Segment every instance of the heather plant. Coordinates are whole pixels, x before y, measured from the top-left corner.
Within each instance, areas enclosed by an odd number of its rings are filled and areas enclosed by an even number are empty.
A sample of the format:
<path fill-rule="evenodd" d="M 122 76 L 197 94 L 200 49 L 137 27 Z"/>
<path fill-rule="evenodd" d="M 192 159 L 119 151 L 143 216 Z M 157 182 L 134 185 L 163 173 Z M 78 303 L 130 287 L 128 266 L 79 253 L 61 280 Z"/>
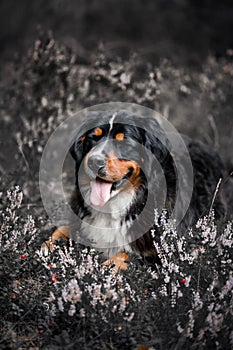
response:
<path fill-rule="evenodd" d="M 0 254 L 11 251 L 21 255 L 22 260 L 26 254 L 25 254 L 35 238 L 36 229 L 35 226 L 35 222 L 31 215 L 28 215 L 26 219 L 24 220 L 18 215 L 17 211 L 20 207 L 22 203 L 23 196 L 22 192 L 17 185 L 13 190 L 8 190 L 6 197 L 8 201 L 8 204 L 6 208 L 0 212 L 2 216 L 1 224 L 0 237 Z M 3 196 L 3 193 L 0 195 Z"/>
<path fill-rule="evenodd" d="M 179 237 L 174 227 L 174 221 L 173 223 L 166 219 L 166 212 L 159 221 L 157 211 L 155 211 L 155 220 L 156 224 L 162 231 L 158 240 L 156 239 L 154 243 L 161 261 L 161 268 L 153 275 L 159 282 L 157 292 L 164 298 L 169 298 L 171 307 L 177 309 L 177 316 L 182 305 L 186 311 L 184 317 L 178 317 L 176 323 L 178 331 L 181 335 L 178 342 L 177 348 L 182 347 L 185 342 L 184 338 L 189 338 L 194 340 L 194 345 L 198 348 L 221 348 L 228 347 L 232 342 L 231 320 L 232 316 L 232 259 L 231 254 L 232 242 L 232 223 L 229 221 L 221 234 L 219 234 L 216 223 L 213 210 L 206 216 L 198 220 L 196 226 L 188 231 L 186 236 Z M 225 345 L 219 343 L 219 337 L 224 341 Z"/>
<path fill-rule="evenodd" d="M 54 315 L 58 312 L 66 313 L 70 316 L 74 316 L 77 312 L 82 317 L 91 318 L 94 312 L 96 318 L 100 318 L 100 322 L 108 322 L 114 318 L 122 318 L 129 321 L 133 318 L 134 313 L 128 314 L 127 310 L 129 301 L 136 302 L 135 293 L 122 274 L 114 274 L 112 269 L 105 271 L 102 267 L 97 254 L 93 249 L 89 251 L 86 249 L 81 250 L 75 261 L 73 260 L 71 251 L 64 251 L 58 248 L 58 259 L 64 261 L 64 265 L 54 269 L 52 264 L 47 266 L 57 272 L 52 274 L 54 282 L 54 288 L 50 292 L 50 296 L 48 300 L 52 314 Z M 77 265 L 77 258 L 79 260 Z"/>
<path fill-rule="evenodd" d="M 34 260 L 35 252 L 35 247 L 38 242 L 36 241 L 38 232 L 35 221 L 29 213 L 25 214 L 27 211 L 23 202 L 23 193 L 18 186 L 9 190 L 5 193 L 1 192 L 1 204 L 0 239 L 1 278 L 1 287 L 3 292 L 2 296 L 6 303 L 1 305 L 8 315 L 15 315 L 18 313 L 12 314 L 12 309 L 9 305 L 11 299 L 13 309 L 15 308 L 18 301 L 22 304 L 24 304 L 26 300 L 18 300 L 23 298 L 23 294 L 27 299 L 27 294 L 30 290 L 29 285 L 39 284 L 37 283 L 39 282 L 33 279 L 38 268 L 38 261 Z M 23 313 L 17 305 L 19 316 Z M 29 307 L 25 304 L 24 307 Z"/>
<path fill-rule="evenodd" d="M 10 345 L 21 346 L 27 337 L 29 345 L 43 336 L 46 331 L 60 333 L 55 324 L 60 319 L 61 313 L 65 314 L 63 327 L 70 323 L 70 318 L 76 315 L 76 321 L 82 319 L 89 319 L 97 325 L 97 332 L 102 322 L 110 323 L 111 327 L 118 326 L 121 321 L 130 322 L 134 316 L 134 312 L 128 309 L 128 303 L 138 301 L 136 294 L 122 274 L 115 275 L 112 268 L 103 269 L 99 256 L 94 250 L 83 249 L 73 246 L 71 240 L 69 246 L 57 246 L 53 253 L 47 257 L 43 256 L 38 248 L 38 231 L 31 216 L 24 218 L 22 209 L 23 194 L 17 185 L 14 189 L 8 191 L 5 199 L 2 193 L 1 242 L 1 297 L 3 302 L 1 306 L 2 315 L 1 326 L 3 337 L 0 343 L 6 346 Z"/>
<path fill-rule="evenodd" d="M 38 248 L 38 238 L 34 220 L 30 215 L 23 219 L 22 210 L 23 195 L 18 186 L 8 192 L 2 205 L 1 234 L 1 292 L 3 317 L 1 323 L 3 337 L 2 344 L 13 344 L 19 346 L 23 344 L 49 344 L 49 335 L 53 334 L 56 347 L 73 341 L 75 347 L 87 343 L 87 348 L 101 348 L 101 342 L 108 342 L 109 336 L 119 349 L 125 344 L 133 349 L 136 344 L 144 343 L 169 349 L 184 349 L 191 346 L 195 349 L 213 348 L 226 350 L 232 346 L 232 332 L 231 328 L 232 310 L 232 287 L 233 283 L 231 250 L 233 229 L 230 221 L 219 233 L 212 210 L 207 217 L 199 219 L 195 227 L 189 230 L 186 235 L 180 237 L 176 230 L 175 222 L 167 218 L 166 210 L 160 216 L 155 209 L 155 221 L 160 233 L 158 237 L 153 230 L 155 247 L 161 263 L 148 265 L 136 256 L 131 256 L 128 271 L 115 274 L 113 267 L 103 268 L 101 255 L 94 250 L 80 247 L 70 241 L 68 247 L 64 244 L 57 245 L 52 253 L 44 257 Z M 101 339 L 93 341 L 93 337 L 99 334 Z"/>

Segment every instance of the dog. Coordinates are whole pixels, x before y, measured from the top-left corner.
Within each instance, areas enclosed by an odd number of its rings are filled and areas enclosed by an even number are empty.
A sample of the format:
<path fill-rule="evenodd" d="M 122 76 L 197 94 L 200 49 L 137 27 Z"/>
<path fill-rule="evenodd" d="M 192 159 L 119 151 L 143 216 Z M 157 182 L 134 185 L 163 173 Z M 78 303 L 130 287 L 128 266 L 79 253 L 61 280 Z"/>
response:
<path fill-rule="evenodd" d="M 171 139 L 155 118 L 146 118 L 124 110 L 113 111 L 93 112 L 88 116 L 81 126 L 70 149 L 70 153 L 75 162 L 75 172 L 76 182 L 74 191 L 71 197 L 71 208 L 79 220 L 75 230 L 81 241 L 85 241 L 85 245 L 96 246 L 107 258 L 105 265 L 112 263 L 119 269 L 126 269 L 127 265 L 128 253 L 133 252 L 143 257 L 158 258 L 153 239 L 160 234 L 154 222 L 154 208 L 165 209 L 168 217 L 173 213 L 175 207 L 179 188 L 177 164 L 182 157 L 177 150 L 176 158 L 172 153 Z M 207 214 L 213 207 L 217 220 L 225 217 L 227 210 L 226 197 L 223 190 L 216 191 L 220 179 L 224 179 L 227 173 L 219 156 L 214 150 L 200 142 L 192 140 L 186 136 L 181 136 L 191 161 L 193 180 L 189 206 L 178 226 L 178 231 L 182 234 L 200 218 Z M 56 230 L 48 244 L 50 249 L 56 240 L 61 237 L 72 236 L 72 226 L 76 225 L 72 222 L 69 227 L 62 227 Z M 189 174 L 182 173 L 182 177 L 187 177 L 187 182 Z M 151 228 L 154 233 L 153 238 Z"/>

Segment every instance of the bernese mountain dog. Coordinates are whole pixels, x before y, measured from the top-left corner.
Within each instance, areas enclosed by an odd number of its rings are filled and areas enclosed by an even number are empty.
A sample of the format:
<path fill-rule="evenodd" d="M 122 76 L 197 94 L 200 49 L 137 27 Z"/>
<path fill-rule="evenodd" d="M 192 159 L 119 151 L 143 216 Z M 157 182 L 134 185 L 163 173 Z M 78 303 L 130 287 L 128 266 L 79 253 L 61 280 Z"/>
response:
<path fill-rule="evenodd" d="M 128 258 L 127 253 L 134 252 L 143 257 L 157 258 L 156 250 L 153 242 L 154 236 L 159 235 L 159 231 L 154 222 L 154 210 L 158 209 L 160 213 L 165 208 L 168 218 L 173 212 L 176 204 L 179 188 L 178 175 L 184 177 L 193 177 L 189 206 L 177 226 L 177 230 L 182 234 L 201 217 L 209 212 L 213 207 L 217 219 L 225 218 L 227 207 L 224 191 L 220 189 L 216 191 L 219 180 L 226 178 L 226 171 L 218 154 L 208 146 L 184 136 L 182 139 L 191 161 L 192 173 L 187 175 L 184 169 L 179 175 L 177 169 L 177 162 L 181 162 L 183 155 L 176 150 L 176 156 L 172 152 L 171 139 L 155 118 L 146 118 L 124 110 L 113 111 L 93 112 L 88 115 L 79 130 L 70 150 L 76 165 L 75 171 L 76 183 L 74 191 L 71 197 L 71 208 L 78 218 L 79 224 L 71 223 L 69 227 L 61 227 L 55 231 L 49 243 L 50 247 L 60 237 L 64 238 L 68 235 L 73 238 L 78 235 L 78 240 L 98 249 L 108 258 L 107 264 L 113 263 L 119 268 L 123 269 L 127 267 L 124 260 Z M 154 234 L 152 238 L 151 228 Z"/>

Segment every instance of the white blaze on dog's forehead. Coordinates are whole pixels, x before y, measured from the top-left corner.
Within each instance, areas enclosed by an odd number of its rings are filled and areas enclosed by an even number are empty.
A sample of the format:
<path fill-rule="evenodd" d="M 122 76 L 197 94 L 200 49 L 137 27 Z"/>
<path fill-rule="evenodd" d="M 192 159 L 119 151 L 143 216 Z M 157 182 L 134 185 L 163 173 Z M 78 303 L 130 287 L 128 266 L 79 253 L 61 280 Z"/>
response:
<path fill-rule="evenodd" d="M 117 114 L 117 111 L 116 114 L 115 112 L 109 122 L 110 128 L 109 129 L 109 133 L 110 133 L 113 127 L 113 123 L 115 118 Z"/>

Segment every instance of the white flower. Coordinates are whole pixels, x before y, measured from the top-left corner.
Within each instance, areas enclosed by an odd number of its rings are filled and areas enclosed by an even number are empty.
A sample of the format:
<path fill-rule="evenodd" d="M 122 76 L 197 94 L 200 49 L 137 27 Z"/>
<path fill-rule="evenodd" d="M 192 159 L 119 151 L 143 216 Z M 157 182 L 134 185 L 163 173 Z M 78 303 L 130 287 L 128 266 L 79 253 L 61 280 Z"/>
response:
<path fill-rule="evenodd" d="M 79 312 L 81 317 L 85 317 L 85 309 L 83 308 L 81 308 Z"/>
<path fill-rule="evenodd" d="M 60 296 L 58 299 L 57 305 L 58 303 L 58 309 L 62 312 L 64 312 L 64 308 L 62 299 Z"/>
<path fill-rule="evenodd" d="M 68 310 L 68 315 L 71 316 L 72 316 L 76 313 L 76 309 L 75 305 L 71 304 L 70 307 L 69 312 Z"/>

